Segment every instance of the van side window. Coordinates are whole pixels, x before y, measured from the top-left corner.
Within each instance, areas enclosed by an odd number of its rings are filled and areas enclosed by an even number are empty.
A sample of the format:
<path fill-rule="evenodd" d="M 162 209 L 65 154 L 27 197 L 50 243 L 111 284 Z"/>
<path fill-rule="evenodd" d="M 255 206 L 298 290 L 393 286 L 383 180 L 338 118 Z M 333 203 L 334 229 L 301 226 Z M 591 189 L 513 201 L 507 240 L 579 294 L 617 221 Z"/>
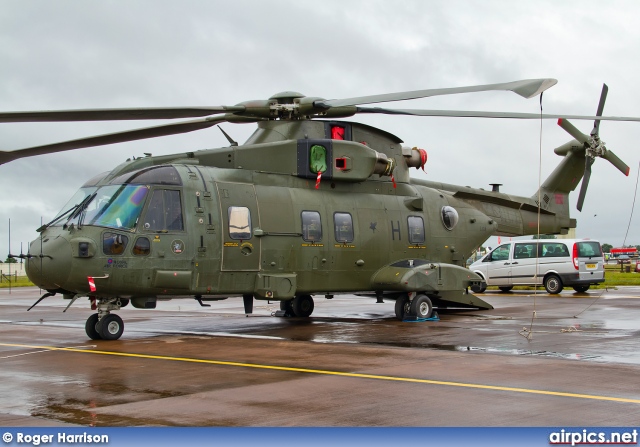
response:
<path fill-rule="evenodd" d="M 303 240 L 309 242 L 320 242 L 322 239 L 322 232 L 321 217 L 319 212 L 315 211 L 302 211 L 301 215 L 302 225 L 302 230 Z"/>
<path fill-rule="evenodd" d="M 354 238 L 353 223 L 352 216 L 348 213 L 334 212 L 335 240 L 342 243 L 353 242 Z"/>
<path fill-rule="evenodd" d="M 408 226 L 409 242 L 412 244 L 423 244 L 425 241 L 425 234 L 424 223 L 422 217 L 418 216 L 408 216 Z"/>
<path fill-rule="evenodd" d="M 251 221 L 250 210 L 245 207 L 230 206 L 228 209 L 229 235 L 231 239 L 240 240 L 247 240 L 251 239 Z"/>
<path fill-rule="evenodd" d="M 489 256 L 484 259 L 487 261 L 503 261 L 509 259 L 510 247 L 511 244 L 505 244 L 496 248 Z"/>
<path fill-rule="evenodd" d="M 516 243 L 514 250 L 514 259 L 521 259 L 536 258 L 536 243 Z"/>
<path fill-rule="evenodd" d="M 561 243 L 542 243 L 542 250 L 541 257 L 569 257 L 570 255 L 568 250 L 565 244 Z"/>

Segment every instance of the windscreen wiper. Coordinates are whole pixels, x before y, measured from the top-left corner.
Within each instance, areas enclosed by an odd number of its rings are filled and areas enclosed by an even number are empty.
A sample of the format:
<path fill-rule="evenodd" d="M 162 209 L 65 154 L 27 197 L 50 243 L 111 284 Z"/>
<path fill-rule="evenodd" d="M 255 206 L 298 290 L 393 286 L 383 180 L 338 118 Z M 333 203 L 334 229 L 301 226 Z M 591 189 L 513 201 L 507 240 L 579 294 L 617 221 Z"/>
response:
<path fill-rule="evenodd" d="M 86 197 L 79 203 L 75 205 L 71 208 L 58 216 L 48 223 L 43 225 L 36 230 L 37 232 L 41 232 L 59 221 L 63 218 L 71 213 L 74 213 L 78 208 L 87 206 L 90 201 L 96 196 L 95 192 Z M 70 216 L 67 220 L 67 222 L 78 214 L 76 213 Z"/>

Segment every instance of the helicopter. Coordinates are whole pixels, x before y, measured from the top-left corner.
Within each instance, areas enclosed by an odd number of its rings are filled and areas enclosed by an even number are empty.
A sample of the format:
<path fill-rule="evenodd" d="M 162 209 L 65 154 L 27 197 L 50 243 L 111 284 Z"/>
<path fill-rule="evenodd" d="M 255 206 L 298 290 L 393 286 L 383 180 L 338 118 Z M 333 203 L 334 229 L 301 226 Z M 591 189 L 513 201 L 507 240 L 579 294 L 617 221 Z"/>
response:
<path fill-rule="evenodd" d="M 558 82 L 548 78 L 464 87 L 431 89 L 329 100 L 286 90 L 265 100 L 246 101 L 233 106 L 0 112 L 0 122 L 48 122 L 198 118 L 190 120 L 10 151 L 0 151 L 0 165 L 25 157 L 190 132 L 225 123 L 255 123 L 257 128 L 244 144 L 239 144 L 220 128 L 230 144 L 226 147 L 130 159 L 111 170 L 86 181 L 53 220 L 38 228 L 40 237 L 30 243 L 28 253 L 8 256 L 25 259 L 29 279 L 46 292 L 29 308 L 58 293 L 72 305 L 78 298 L 88 298 L 92 311 L 85 324 L 86 335 L 95 340 L 118 340 L 124 332 L 124 321 L 114 312 L 130 303 L 134 308 L 154 309 L 159 301 L 181 298 L 195 299 L 203 307 L 209 302 L 242 296 L 245 313 L 252 314 L 254 299 L 280 302 L 279 317 L 309 317 L 314 309 L 314 297 L 348 293 L 395 301 L 394 310 L 398 320 L 430 318 L 435 308 L 494 308 L 474 294 L 487 288 L 483 278 L 464 267 L 467 257 L 491 235 L 566 234 L 577 222 L 570 216 L 568 196 L 583 178 L 577 207 L 581 210 L 595 157 L 605 158 L 627 176 L 630 170 L 599 138 L 600 120 L 640 121 L 640 117 L 602 117 L 608 87 L 604 85 L 595 116 L 383 108 L 364 105 L 437 96 L 488 91 L 510 91 L 524 98 L 536 97 Z M 574 139 L 554 150 L 563 160 L 530 198 L 501 193 L 497 184 L 491 191 L 409 177 L 410 168 L 425 169 L 426 150 L 404 145 L 402 140 L 389 132 L 343 118 L 364 114 L 531 119 L 555 119 Z M 595 120 L 593 130 L 586 136 L 567 119 Z"/>

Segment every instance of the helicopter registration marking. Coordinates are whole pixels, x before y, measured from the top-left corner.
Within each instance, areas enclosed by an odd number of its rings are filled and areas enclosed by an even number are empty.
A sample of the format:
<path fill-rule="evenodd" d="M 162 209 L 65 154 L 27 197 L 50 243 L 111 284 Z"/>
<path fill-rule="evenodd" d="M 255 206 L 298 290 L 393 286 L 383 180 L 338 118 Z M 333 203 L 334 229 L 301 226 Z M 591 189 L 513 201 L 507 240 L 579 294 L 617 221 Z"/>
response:
<path fill-rule="evenodd" d="M 0 343 L 0 346 L 57 351 L 88 354 L 107 355 L 119 357 L 172 361 L 223 366 L 231 366 L 267 370 L 271 370 L 312 374 L 388 381 L 423 384 L 486 390 L 531 394 L 615 402 L 640 404 L 640 399 L 623 398 L 610 396 L 582 394 L 556 391 L 479 384 L 473 383 L 455 382 L 407 377 L 390 376 L 340 371 L 312 369 L 286 366 L 236 362 L 205 359 L 178 357 L 111 351 L 103 351 L 91 349 L 83 349 L 72 347 L 60 347 L 4 343 Z"/>

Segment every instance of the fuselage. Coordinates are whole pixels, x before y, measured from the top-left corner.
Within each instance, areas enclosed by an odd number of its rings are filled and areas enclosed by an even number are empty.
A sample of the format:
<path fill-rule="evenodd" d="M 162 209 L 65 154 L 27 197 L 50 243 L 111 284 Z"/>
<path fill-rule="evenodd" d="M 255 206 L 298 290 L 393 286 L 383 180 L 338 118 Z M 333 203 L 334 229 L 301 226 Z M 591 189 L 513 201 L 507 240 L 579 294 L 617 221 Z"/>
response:
<path fill-rule="evenodd" d="M 301 293 L 332 293 L 373 290 L 372 278 L 379 269 L 401 259 L 418 259 L 463 265 L 470 253 L 497 229 L 496 221 L 447 191 L 411 184 L 399 139 L 369 126 L 349 126 L 350 142 L 325 139 L 326 123 L 314 121 L 290 131 L 301 139 L 277 140 L 274 129 L 263 125 L 246 145 L 161 157 L 151 157 L 129 161 L 103 176 L 89 181 L 69 203 L 70 208 L 95 193 L 88 205 L 80 207 L 42 231 L 41 238 L 32 241 L 27 271 L 33 282 L 47 290 L 68 294 L 132 297 L 188 295 L 208 297 L 253 294 L 258 298 L 288 298 Z M 329 164 L 319 178 L 309 170 L 309 160 L 299 161 L 313 145 L 325 145 L 329 154 Z M 394 176 L 374 174 L 382 153 L 398 166 Z M 90 289 L 88 278 L 94 279 L 95 291 Z"/>

